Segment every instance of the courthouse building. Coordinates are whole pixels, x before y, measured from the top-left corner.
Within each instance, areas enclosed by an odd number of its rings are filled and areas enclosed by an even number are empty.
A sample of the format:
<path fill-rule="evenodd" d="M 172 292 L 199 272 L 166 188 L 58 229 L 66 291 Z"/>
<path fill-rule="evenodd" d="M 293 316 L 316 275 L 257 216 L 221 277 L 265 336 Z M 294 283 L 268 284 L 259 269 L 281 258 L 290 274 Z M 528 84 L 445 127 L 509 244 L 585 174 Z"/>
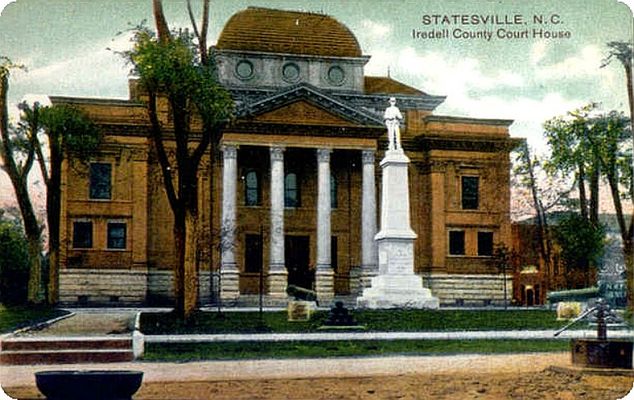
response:
<path fill-rule="evenodd" d="M 380 205 L 380 163 L 388 142 L 382 114 L 393 96 L 405 119 L 401 127 L 403 148 L 412 162 L 409 167 L 411 226 L 418 236 L 415 242 L 415 270 L 443 305 L 486 305 L 504 300 L 503 277 L 491 257 L 496 244 L 511 245 L 509 170 L 509 152 L 518 141 L 509 137 L 509 120 L 468 118 L 436 115 L 432 111 L 446 99 L 409 86 L 390 77 L 365 76 L 364 67 L 371 57 L 363 53 L 354 34 L 334 18 L 321 14 L 248 7 L 232 16 L 223 28 L 214 51 L 221 83 L 229 90 L 236 104 L 235 119 L 222 133 L 218 154 L 206 154 L 199 173 L 200 235 L 197 239 L 200 301 L 207 304 L 222 296 L 223 304 L 256 304 L 261 285 L 267 303 L 282 304 L 288 284 L 317 290 L 322 302 L 341 296 L 357 297 L 377 270 L 377 249 L 374 241 Z M 70 104 L 87 112 L 105 134 L 103 144 L 88 164 L 66 159 L 63 170 L 62 238 L 60 284 L 61 303 L 161 303 L 172 297 L 172 271 L 175 264 L 172 216 L 149 135 L 149 122 L 141 91 L 131 79 L 129 100 L 52 97 L 53 104 Z M 160 112 L 169 128 L 167 103 Z"/>

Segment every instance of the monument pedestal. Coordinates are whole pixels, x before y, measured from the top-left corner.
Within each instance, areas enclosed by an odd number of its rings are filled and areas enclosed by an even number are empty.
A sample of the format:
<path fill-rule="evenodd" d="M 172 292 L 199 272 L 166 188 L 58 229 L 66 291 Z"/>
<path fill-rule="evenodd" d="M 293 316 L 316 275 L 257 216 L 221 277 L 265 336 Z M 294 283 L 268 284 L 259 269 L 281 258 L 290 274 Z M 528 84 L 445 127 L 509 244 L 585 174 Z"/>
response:
<path fill-rule="evenodd" d="M 385 157 L 380 164 L 382 169 L 382 188 L 381 231 L 375 236 L 378 246 L 378 275 L 372 278 L 370 287 L 364 289 L 362 296 L 357 298 L 357 307 L 376 309 L 401 308 L 439 308 L 439 298 L 433 297 L 429 288 L 424 288 L 422 278 L 414 273 L 414 241 L 417 236 L 410 226 L 408 171 L 409 160 L 401 149 L 387 151 Z"/>

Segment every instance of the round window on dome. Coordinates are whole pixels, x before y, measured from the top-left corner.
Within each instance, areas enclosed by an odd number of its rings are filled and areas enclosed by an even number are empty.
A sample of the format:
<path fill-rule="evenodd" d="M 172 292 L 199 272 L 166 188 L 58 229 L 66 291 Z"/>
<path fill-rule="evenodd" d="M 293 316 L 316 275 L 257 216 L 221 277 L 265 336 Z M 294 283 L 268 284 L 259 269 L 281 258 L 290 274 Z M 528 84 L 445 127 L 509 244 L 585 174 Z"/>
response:
<path fill-rule="evenodd" d="M 254 70 L 253 65 L 250 61 L 246 60 L 242 60 L 237 63 L 235 71 L 237 76 L 241 79 L 247 79 L 252 78 L 254 74 Z"/>
<path fill-rule="evenodd" d="M 335 85 L 340 85 L 344 83 L 345 77 L 345 73 L 343 69 L 339 66 L 333 66 L 329 68 L 327 76 L 329 81 L 331 83 Z"/>
<path fill-rule="evenodd" d="M 288 63 L 283 66 L 282 73 L 282 75 L 285 81 L 290 82 L 294 82 L 298 80 L 300 76 L 300 71 L 299 66 L 293 63 Z"/>

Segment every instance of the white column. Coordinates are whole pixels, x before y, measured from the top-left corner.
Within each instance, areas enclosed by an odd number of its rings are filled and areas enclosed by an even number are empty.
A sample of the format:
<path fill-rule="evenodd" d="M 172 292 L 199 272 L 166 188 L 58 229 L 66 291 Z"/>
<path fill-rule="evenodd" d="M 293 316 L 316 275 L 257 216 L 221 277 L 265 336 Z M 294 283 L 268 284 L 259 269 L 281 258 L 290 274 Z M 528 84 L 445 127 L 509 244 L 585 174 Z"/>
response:
<path fill-rule="evenodd" d="M 239 296 L 239 271 L 235 259 L 236 205 L 237 163 L 237 148 L 233 145 L 225 145 L 222 147 L 223 155 L 222 208 L 221 245 L 221 297 L 223 301 L 229 301 L 236 300 Z"/>
<path fill-rule="evenodd" d="M 376 201 L 375 160 L 375 150 L 362 150 L 362 192 L 361 219 L 361 253 L 362 251 L 361 264 L 362 269 L 361 278 L 361 287 L 368 287 L 372 277 L 377 275 L 378 269 L 378 260 L 377 245 L 374 238 L 377 232 L 377 225 L 376 220 L 377 216 Z"/>
<path fill-rule="evenodd" d="M 271 182 L 270 197 L 271 201 L 270 210 L 270 247 L 269 270 L 269 293 L 271 297 L 286 297 L 287 277 L 287 271 L 285 265 L 284 230 L 284 147 L 275 146 L 270 148 L 270 168 Z"/>
<path fill-rule="evenodd" d="M 334 296 L 334 272 L 331 267 L 331 194 L 330 187 L 331 183 L 330 158 L 331 149 L 322 148 L 317 150 L 318 187 L 317 216 L 317 249 L 316 272 L 315 276 L 316 280 L 316 290 L 319 300 L 323 302 L 331 300 Z"/>

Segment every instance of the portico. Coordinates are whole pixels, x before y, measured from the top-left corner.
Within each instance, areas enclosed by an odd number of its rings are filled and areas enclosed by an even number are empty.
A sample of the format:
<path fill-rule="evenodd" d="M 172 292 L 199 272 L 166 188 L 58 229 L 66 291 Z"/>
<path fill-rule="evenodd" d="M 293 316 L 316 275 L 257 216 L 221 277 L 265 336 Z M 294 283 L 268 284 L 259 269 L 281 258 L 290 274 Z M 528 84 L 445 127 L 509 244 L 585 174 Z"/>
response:
<path fill-rule="evenodd" d="M 258 268 L 262 268 L 265 281 L 264 291 L 268 304 L 287 300 L 286 289 L 289 284 L 296 284 L 316 291 L 320 302 L 328 303 L 337 293 L 336 276 L 349 275 L 351 266 L 339 261 L 356 260 L 355 267 L 360 267 L 364 278 L 376 274 L 377 256 L 374 239 L 377 217 L 374 166 L 374 156 L 377 145 L 377 138 L 360 138 L 324 137 L 316 147 L 315 139 L 308 143 L 300 136 L 280 135 L 258 136 L 235 133 L 225 133 L 222 140 L 222 191 L 221 230 L 221 295 L 224 303 L 237 302 L 241 294 L 253 294 L 259 291 L 253 283 Z M 256 225 L 262 233 L 260 249 L 247 248 L 253 243 L 247 243 Z M 308 260 L 308 265 L 298 265 L 294 251 L 307 252 L 302 260 Z M 259 266 L 247 265 L 253 261 L 248 258 L 254 252 L 261 252 Z M 301 242 L 293 239 L 306 238 L 307 248 L 301 248 Z M 354 256 L 340 253 L 356 248 Z M 338 217 L 343 214 L 344 220 L 332 222 L 333 216 Z M 290 238 L 290 247 L 300 245 L 299 249 L 285 249 Z M 298 279 L 296 274 L 308 274 L 308 279 Z M 360 246 L 354 246 L 352 240 L 360 237 Z M 254 153 L 258 155 L 258 164 L 252 162 Z M 268 151 L 268 165 L 262 162 Z M 294 260 L 286 260 L 287 255 Z"/>

